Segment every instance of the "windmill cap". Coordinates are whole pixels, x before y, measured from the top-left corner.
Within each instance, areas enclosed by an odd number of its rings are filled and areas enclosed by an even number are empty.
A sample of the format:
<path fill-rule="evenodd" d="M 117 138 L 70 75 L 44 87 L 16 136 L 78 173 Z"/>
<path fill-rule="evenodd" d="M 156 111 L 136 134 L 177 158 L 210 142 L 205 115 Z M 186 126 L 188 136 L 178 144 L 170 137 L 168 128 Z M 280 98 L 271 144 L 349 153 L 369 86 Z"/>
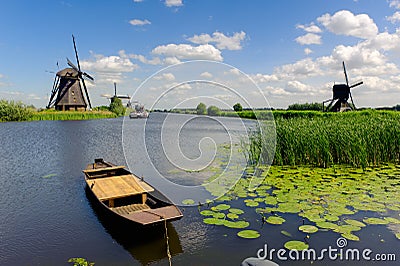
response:
<path fill-rule="evenodd" d="M 79 74 L 75 69 L 71 68 L 67 68 L 60 70 L 56 75 L 60 77 L 61 77 L 78 78 Z"/>

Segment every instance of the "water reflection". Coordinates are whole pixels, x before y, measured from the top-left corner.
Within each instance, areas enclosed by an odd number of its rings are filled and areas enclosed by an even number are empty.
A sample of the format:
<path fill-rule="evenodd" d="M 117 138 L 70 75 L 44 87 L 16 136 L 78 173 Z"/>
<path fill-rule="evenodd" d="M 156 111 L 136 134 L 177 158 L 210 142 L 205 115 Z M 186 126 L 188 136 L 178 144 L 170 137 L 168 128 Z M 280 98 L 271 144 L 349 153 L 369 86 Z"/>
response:
<path fill-rule="evenodd" d="M 114 219 L 107 214 L 94 197 L 86 185 L 85 192 L 90 204 L 100 222 L 105 229 L 117 243 L 124 247 L 132 256 L 135 260 L 139 261 L 142 265 L 147 265 L 150 263 L 166 259 L 168 259 L 167 248 L 167 244 L 165 234 L 165 228 L 164 224 L 148 227 L 140 227 L 121 219 L 117 220 Z M 169 251 L 172 257 L 183 252 L 182 246 L 177 232 L 172 223 L 167 223 L 168 243 Z"/>

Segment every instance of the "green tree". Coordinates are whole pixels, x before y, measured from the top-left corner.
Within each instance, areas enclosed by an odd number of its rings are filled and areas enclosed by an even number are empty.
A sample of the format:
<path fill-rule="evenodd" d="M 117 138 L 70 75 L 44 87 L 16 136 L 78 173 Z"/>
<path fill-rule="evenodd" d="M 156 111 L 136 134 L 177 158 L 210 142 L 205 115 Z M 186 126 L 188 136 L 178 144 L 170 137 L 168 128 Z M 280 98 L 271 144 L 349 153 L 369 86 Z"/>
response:
<path fill-rule="evenodd" d="M 209 106 L 207 109 L 207 114 L 210 116 L 217 116 L 221 114 L 221 111 L 218 107 L 214 106 Z"/>
<path fill-rule="evenodd" d="M 122 103 L 121 99 L 117 98 L 118 97 L 114 97 L 111 99 L 110 108 L 109 106 L 110 111 L 114 113 L 119 116 L 121 116 L 125 114 L 125 108 Z"/>
<path fill-rule="evenodd" d="M 201 102 L 201 103 L 198 104 L 196 108 L 196 111 L 198 115 L 203 115 L 207 113 L 207 108 L 205 104 Z"/>
<path fill-rule="evenodd" d="M 243 110 L 242 105 L 240 103 L 236 103 L 233 107 L 234 111 L 239 112 Z"/>
<path fill-rule="evenodd" d="M 23 121 L 27 120 L 31 117 L 33 113 L 33 109 L 27 107 L 26 105 L 21 102 L 17 102 L 4 100 L 0 100 L 0 121 Z"/>

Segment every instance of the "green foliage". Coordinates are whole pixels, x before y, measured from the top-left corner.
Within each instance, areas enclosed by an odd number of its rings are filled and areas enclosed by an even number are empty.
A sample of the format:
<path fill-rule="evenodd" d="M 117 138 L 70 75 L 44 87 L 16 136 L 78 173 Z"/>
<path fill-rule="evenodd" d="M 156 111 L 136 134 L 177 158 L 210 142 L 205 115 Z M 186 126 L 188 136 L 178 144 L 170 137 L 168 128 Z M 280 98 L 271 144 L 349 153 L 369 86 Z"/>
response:
<path fill-rule="evenodd" d="M 109 111 L 110 109 L 110 107 L 108 106 L 103 105 L 101 106 L 95 107 L 91 110 L 96 111 Z"/>
<path fill-rule="evenodd" d="M 346 164 L 364 167 L 371 165 L 378 165 L 384 162 L 400 162 L 400 113 L 392 111 L 377 111 L 369 110 L 367 111 L 339 113 L 302 112 L 302 116 L 281 116 L 275 117 L 276 129 L 276 148 L 274 160 L 274 164 L 281 165 L 313 165 L 325 167 L 334 164 Z M 263 149 L 271 137 L 267 134 L 271 131 L 267 130 L 253 132 L 250 137 L 250 141 L 247 151 L 247 157 L 250 163 L 256 163 L 260 158 L 262 162 L 270 161 L 272 155 L 267 153 L 269 148 Z M 266 121 L 265 127 L 272 122 Z"/>
<path fill-rule="evenodd" d="M 207 109 L 207 114 L 210 116 L 219 116 L 221 114 L 221 110 L 218 107 L 214 106 L 209 106 Z"/>
<path fill-rule="evenodd" d="M 94 262 L 90 262 L 83 258 L 70 258 L 68 261 L 68 263 L 73 263 L 74 266 L 94 266 L 95 264 Z"/>
<path fill-rule="evenodd" d="M 296 104 L 289 105 L 287 110 L 309 110 L 322 111 L 323 109 L 323 104 L 321 103 L 304 103 L 302 104 L 298 103 L 294 103 Z"/>
<path fill-rule="evenodd" d="M 28 121 L 51 120 L 83 120 L 96 119 L 109 118 L 113 118 L 117 117 L 116 114 L 109 111 L 61 111 L 47 110 L 45 111 L 37 112 L 33 112 L 33 114 L 26 120 Z"/>
<path fill-rule="evenodd" d="M 21 102 L 17 102 L 4 100 L 0 100 L 0 122 L 17 121 L 24 121 L 29 119 L 34 111 L 30 108 L 25 105 Z"/>
<path fill-rule="evenodd" d="M 121 99 L 120 99 L 116 97 L 112 97 L 110 105 L 109 110 L 114 113 L 118 116 L 122 116 L 125 115 L 125 108 L 122 103 Z"/>
<path fill-rule="evenodd" d="M 199 115 L 205 115 L 207 112 L 207 108 L 205 104 L 201 102 L 201 103 L 198 104 L 196 108 L 196 113 Z"/>
<path fill-rule="evenodd" d="M 236 103 L 233 107 L 234 111 L 239 112 L 241 112 L 243 109 L 241 104 L 240 103 Z"/>

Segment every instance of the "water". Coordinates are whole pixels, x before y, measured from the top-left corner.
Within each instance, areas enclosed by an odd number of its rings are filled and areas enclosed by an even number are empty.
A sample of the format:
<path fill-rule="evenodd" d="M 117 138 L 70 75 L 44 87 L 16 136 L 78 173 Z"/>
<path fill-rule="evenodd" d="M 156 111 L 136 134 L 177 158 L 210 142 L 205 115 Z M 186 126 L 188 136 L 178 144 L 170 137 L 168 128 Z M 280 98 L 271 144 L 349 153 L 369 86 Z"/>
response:
<path fill-rule="evenodd" d="M 0 123 L 0 134 L 2 139 L 0 153 L 0 265 L 66 265 L 69 258 L 82 257 L 99 265 L 168 265 L 165 241 L 162 231 L 143 232 L 127 225 L 115 224 L 106 217 L 97 208 L 86 191 L 82 171 L 87 164 L 100 157 L 118 164 L 127 164 L 123 151 L 122 138 L 123 119 L 104 119 L 87 121 L 50 121 L 11 123 Z M 258 215 L 252 210 L 245 217 L 251 224 L 251 228 L 261 231 L 263 236 L 255 240 L 240 239 L 236 235 L 237 230 L 202 224 L 202 219 L 196 207 L 183 208 L 184 218 L 168 225 L 169 241 L 173 265 L 239 265 L 245 257 L 256 256 L 256 252 L 266 243 L 274 248 L 280 248 L 288 239 L 280 233 L 281 228 L 262 224 Z M 188 185 L 198 184 L 199 180 L 173 174 L 170 170 L 172 164 L 160 154 L 158 124 L 164 120 L 165 114 L 152 114 L 148 120 L 126 120 L 124 126 L 129 136 L 137 134 L 137 138 L 128 138 L 125 145 L 131 170 L 151 180 L 148 157 L 143 156 L 143 150 L 131 150 L 136 140 L 139 148 L 144 146 L 138 142 L 143 142 L 143 123 L 149 123 L 146 127 L 146 144 L 152 163 L 172 181 Z M 189 158 L 197 158 L 201 153 L 198 143 L 202 136 L 210 136 L 218 143 L 224 143 L 229 139 L 226 131 L 219 123 L 202 118 L 193 120 L 185 125 L 180 142 L 181 149 Z M 370 226 L 362 231 L 368 241 L 350 243 L 351 247 L 373 247 L 375 252 L 397 252 L 399 245 L 384 226 Z M 320 232 L 321 237 L 309 240 L 312 246 L 326 247 L 335 243 L 337 235 L 330 232 Z M 296 215 L 287 215 L 287 229 L 295 236 L 301 234 L 295 230 L 301 222 Z M 237 135 L 245 133 L 238 120 L 226 118 L 222 120 L 225 125 L 229 125 Z M 174 127 L 174 120 L 177 124 L 188 116 L 175 116 L 167 126 Z M 233 201 L 231 206 L 246 209 L 241 201 Z M 297 265 L 309 265 L 311 262 L 298 262 Z M 247 121 L 245 127 L 250 127 L 254 123 Z M 205 142 L 204 151 L 212 144 Z M 293 261 L 285 264 L 292 265 Z M 315 265 L 324 265 L 316 262 Z"/>

